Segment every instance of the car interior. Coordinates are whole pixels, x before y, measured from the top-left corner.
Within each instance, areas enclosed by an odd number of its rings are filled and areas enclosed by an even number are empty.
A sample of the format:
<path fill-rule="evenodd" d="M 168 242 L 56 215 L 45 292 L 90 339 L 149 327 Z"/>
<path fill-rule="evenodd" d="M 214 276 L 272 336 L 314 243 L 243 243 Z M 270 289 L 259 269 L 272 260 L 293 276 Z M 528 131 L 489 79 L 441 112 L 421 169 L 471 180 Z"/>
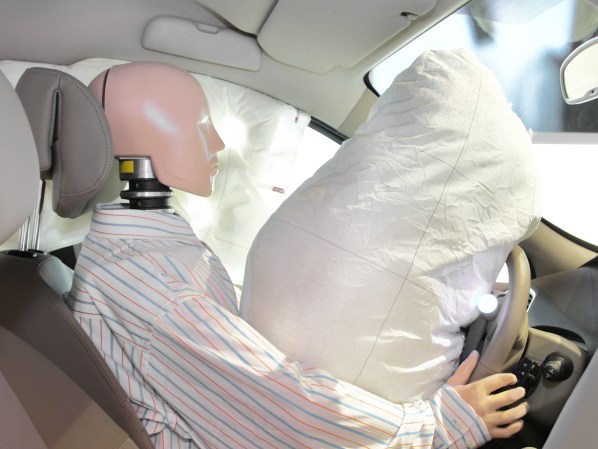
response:
<path fill-rule="evenodd" d="M 572 158 L 580 151 L 598 151 L 598 2 L 594 0 L 556 0 L 509 2 L 494 0 L 404 0 L 373 3 L 360 0 L 293 1 L 289 0 L 110 0 L 103 2 L 64 0 L 53 5 L 37 0 L 6 0 L 0 16 L 0 131 L 4 137 L 0 152 L 0 399 L 0 446 L 10 448 L 150 448 L 154 447 L 122 388 L 63 299 L 71 285 L 75 261 L 95 204 L 115 201 L 123 187 L 112 152 L 109 126 L 101 106 L 86 87 L 96 74 L 109 67 L 129 61 L 169 62 L 191 72 L 205 88 L 215 122 L 227 144 L 212 198 L 203 199 L 175 191 L 174 203 L 198 233 L 221 257 L 239 291 L 243 288 L 244 263 L 252 240 L 272 212 L 348 138 L 352 137 L 385 87 L 381 68 L 395 57 L 394 77 L 424 49 L 461 46 L 447 26 L 467 20 L 481 59 L 495 71 L 514 107 L 532 133 L 540 168 L 548 167 L 541 157 L 558 150 L 556 168 L 543 173 L 545 213 L 535 232 L 513 249 L 494 287 L 499 309 L 484 312 L 468 329 L 463 357 L 476 348 L 483 354 L 472 379 L 498 372 L 514 372 L 530 406 L 523 431 L 511 439 L 490 441 L 488 448 L 594 448 L 598 430 L 593 424 L 598 413 L 598 361 L 593 358 L 598 342 L 598 241 L 574 226 L 595 227 L 592 217 L 591 160 Z M 568 32 L 542 30 L 528 46 L 514 28 L 551 14 L 560 17 Z M 490 44 L 508 34 L 522 54 L 502 53 Z M 590 169 L 587 185 L 564 179 L 568 170 L 574 180 Z M 578 189 L 579 197 L 568 195 L 565 184 Z M 591 215 L 572 215 L 582 209 Z M 562 196 L 556 207 L 550 200 Z"/>

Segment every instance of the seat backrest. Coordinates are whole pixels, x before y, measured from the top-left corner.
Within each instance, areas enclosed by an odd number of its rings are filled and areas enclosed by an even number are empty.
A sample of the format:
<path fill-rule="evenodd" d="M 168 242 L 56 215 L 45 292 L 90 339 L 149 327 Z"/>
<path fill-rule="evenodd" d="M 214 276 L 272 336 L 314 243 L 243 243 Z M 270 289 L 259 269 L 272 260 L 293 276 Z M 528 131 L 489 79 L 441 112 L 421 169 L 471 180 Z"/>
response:
<path fill-rule="evenodd" d="M 131 439 L 129 446 L 149 449 L 153 447 L 146 432 L 134 412 L 127 397 L 88 337 L 73 317 L 60 294 L 45 281 L 62 270 L 61 262 L 52 256 L 34 252 L 10 251 L 0 254 L 0 325 L 3 333 L 0 340 L 10 346 L 1 353 L 8 357 L 17 353 L 29 352 L 33 354 L 29 359 L 0 364 L 0 369 L 6 382 L 19 399 L 47 447 L 84 447 L 74 440 L 66 446 L 45 431 L 56 427 L 40 425 L 48 416 L 33 414 L 37 409 L 62 413 L 61 406 L 77 396 L 85 398 L 82 403 L 97 404 L 109 418 L 104 426 L 94 424 L 80 429 L 89 440 L 104 437 L 109 434 L 116 435 L 115 441 L 121 442 Z M 0 151 L 0 209 L 3 218 L 0 222 L 0 242 L 6 241 L 28 217 L 35 205 L 39 181 L 39 164 L 34 141 L 27 117 L 16 93 L 6 78 L 0 73 L 0 132 L 2 136 Z M 32 385 L 39 381 L 43 386 L 43 378 L 56 370 L 66 377 L 66 390 L 54 397 L 51 408 L 44 407 L 50 399 L 39 396 L 31 401 L 23 399 L 28 387 L 18 386 L 14 383 L 21 378 L 21 373 L 35 376 Z M 71 423 L 75 427 L 84 425 L 88 408 L 83 407 Z M 5 369 L 13 365 L 18 369 L 5 376 Z M 85 150 L 84 139 L 80 142 L 80 150 Z M 109 139 L 109 129 L 104 136 Z M 3 402 L 0 408 L 9 406 Z M 117 436 L 125 434 L 124 440 Z"/>
<path fill-rule="evenodd" d="M 114 424 L 108 416 L 92 399 L 55 365 L 31 346 L 5 328 L 0 326 L 0 390 L 11 404 L 0 423 L 0 433 L 3 440 L 13 433 L 14 438 L 6 444 L 0 444 L 4 448 L 76 448 L 97 449 L 132 449 L 137 447 L 123 430 Z M 14 414 L 15 410 L 21 414 L 17 418 Z"/>

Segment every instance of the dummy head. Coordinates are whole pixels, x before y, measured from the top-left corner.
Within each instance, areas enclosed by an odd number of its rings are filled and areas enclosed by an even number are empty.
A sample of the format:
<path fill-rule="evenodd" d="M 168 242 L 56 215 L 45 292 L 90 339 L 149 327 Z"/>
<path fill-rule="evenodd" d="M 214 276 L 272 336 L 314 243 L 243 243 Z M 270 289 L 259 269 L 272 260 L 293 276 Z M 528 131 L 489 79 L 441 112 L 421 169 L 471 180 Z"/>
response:
<path fill-rule="evenodd" d="M 201 86 L 189 73 L 172 65 L 150 62 L 135 62 L 113 67 L 97 76 L 89 86 L 94 95 L 102 102 L 112 133 L 115 157 L 149 157 L 157 179 L 164 185 L 202 196 L 209 196 L 212 191 L 212 183 L 217 171 L 217 152 L 223 149 L 224 145 L 212 123 L 206 98 Z"/>

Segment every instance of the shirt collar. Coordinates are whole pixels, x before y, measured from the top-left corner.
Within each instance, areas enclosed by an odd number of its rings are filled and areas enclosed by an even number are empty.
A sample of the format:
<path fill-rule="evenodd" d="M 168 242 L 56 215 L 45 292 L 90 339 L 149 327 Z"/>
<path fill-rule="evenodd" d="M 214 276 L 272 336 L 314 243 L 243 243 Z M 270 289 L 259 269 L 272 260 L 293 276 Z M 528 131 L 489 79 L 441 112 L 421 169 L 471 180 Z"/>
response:
<path fill-rule="evenodd" d="M 90 233 L 105 238 L 128 238 L 151 239 L 172 239 L 197 242 L 197 238 L 189 224 L 179 215 L 153 211 L 130 209 L 120 205 L 100 205 L 95 207 L 92 217 Z"/>

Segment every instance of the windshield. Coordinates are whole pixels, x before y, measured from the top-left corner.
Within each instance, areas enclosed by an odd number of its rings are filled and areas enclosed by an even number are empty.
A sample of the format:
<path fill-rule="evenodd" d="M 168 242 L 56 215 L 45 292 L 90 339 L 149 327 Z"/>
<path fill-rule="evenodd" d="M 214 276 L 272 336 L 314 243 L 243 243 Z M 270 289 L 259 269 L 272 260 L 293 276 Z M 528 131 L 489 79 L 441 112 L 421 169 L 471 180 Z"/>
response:
<path fill-rule="evenodd" d="M 529 2 L 510 2 L 491 0 L 474 0 L 411 42 L 371 71 L 369 77 L 370 82 L 379 95 L 384 92 L 396 75 L 405 69 L 425 50 L 435 49 L 467 48 L 473 51 L 486 66 L 491 69 L 500 81 L 513 108 L 528 128 L 542 132 L 598 132 L 598 102 L 591 102 L 584 105 L 568 106 L 562 98 L 559 77 L 560 65 L 574 48 L 597 34 L 598 24 L 598 6 L 582 0 L 548 0 Z"/>

